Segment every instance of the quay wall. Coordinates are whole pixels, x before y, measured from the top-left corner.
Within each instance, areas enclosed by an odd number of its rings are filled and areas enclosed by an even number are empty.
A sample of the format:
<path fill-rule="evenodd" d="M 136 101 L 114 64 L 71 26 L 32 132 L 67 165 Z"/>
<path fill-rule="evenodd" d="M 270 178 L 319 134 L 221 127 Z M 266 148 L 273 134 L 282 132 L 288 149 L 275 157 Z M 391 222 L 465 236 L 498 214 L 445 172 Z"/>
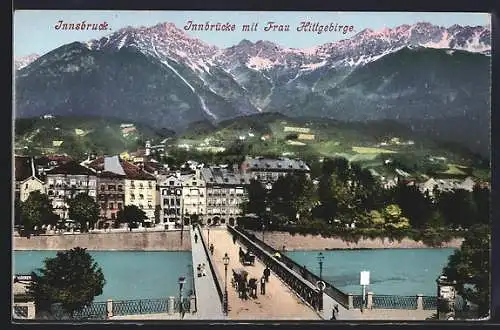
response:
<path fill-rule="evenodd" d="M 189 230 L 184 230 L 181 245 L 181 230 L 173 231 L 130 232 L 85 233 L 58 235 L 48 235 L 32 236 L 29 238 L 17 236 L 13 237 L 13 250 L 67 250 L 78 246 L 89 250 L 100 251 L 183 251 L 191 251 L 191 243 Z"/>
<path fill-rule="evenodd" d="M 343 241 L 341 238 L 323 237 L 320 235 L 310 235 L 312 234 L 302 235 L 298 234 L 292 235 L 286 232 L 264 232 L 264 242 L 278 250 L 285 248 L 289 251 L 327 250 L 370 249 L 410 248 L 431 248 L 421 241 L 417 241 L 407 238 L 402 239 L 401 241 L 395 240 L 391 242 L 388 238 L 375 238 L 377 239 L 363 238 L 356 243 Z M 463 241 L 463 238 L 455 238 L 450 241 L 442 244 L 441 248 L 460 248 Z M 262 240 L 262 231 L 252 231 L 248 230 L 248 232 L 256 235 L 256 237 Z"/>

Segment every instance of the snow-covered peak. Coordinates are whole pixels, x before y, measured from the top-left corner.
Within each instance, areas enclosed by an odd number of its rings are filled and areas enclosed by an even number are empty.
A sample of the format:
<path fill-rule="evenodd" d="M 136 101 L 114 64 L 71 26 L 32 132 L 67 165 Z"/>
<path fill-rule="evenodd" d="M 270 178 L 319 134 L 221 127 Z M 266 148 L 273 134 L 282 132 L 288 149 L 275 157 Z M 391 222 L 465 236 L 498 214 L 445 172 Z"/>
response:
<path fill-rule="evenodd" d="M 19 57 L 15 59 L 14 64 L 15 70 L 19 70 L 25 67 L 30 64 L 34 61 L 40 57 L 40 55 L 36 54 L 30 54 L 30 55 Z"/>

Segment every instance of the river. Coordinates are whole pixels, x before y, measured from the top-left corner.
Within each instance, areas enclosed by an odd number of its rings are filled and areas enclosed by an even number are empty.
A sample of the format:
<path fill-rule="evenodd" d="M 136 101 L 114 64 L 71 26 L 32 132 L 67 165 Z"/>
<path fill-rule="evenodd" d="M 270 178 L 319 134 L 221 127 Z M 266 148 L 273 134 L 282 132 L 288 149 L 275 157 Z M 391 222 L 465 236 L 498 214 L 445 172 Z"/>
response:
<path fill-rule="evenodd" d="M 424 249 L 381 249 L 359 250 L 311 251 L 299 251 L 289 252 L 285 254 L 298 263 L 305 266 L 319 276 L 320 269 L 318 259 L 318 253 L 322 252 L 324 256 L 323 263 L 323 278 L 346 293 L 361 294 L 360 277 L 360 271 L 370 271 L 370 286 L 366 289 L 376 294 L 399 295 L 412 295 L 420 294 L 432 296 L 436 296 L 436 280 L 441 273 L 443 268 L 447 263 L 448 257 L 454 252 L 454 248 Z"/>
<path fill-rule="evenodd" d="M 106 281 L 102 295 L 96 297 L 94 301 L 104 301 L 110 298 L 117 300 L 160 298 L 171 296 L 178 296 L 179 292 L 178 277 L 186 276 L 184 295 L 193 289 L 192 272 L 192 260 L 190 251 L 181 252 L 103 251 L 88 251 L 102 268 Z M 56 251 L 13 251 L 13 261 L 14 273 L 20 273 L 25 274 L 43 266 L 43 259 L 56 256 Z"/>

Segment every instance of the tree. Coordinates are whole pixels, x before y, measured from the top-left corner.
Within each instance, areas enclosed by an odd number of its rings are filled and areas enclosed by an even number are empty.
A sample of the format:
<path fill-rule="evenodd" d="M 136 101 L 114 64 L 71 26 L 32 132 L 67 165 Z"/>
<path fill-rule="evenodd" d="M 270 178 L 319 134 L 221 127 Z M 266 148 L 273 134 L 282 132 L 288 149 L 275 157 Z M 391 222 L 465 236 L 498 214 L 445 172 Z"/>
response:
<path fill-rule="evenodd" d="M 409 221 L 406 217 L 402 216 L 402 212 L 400 207 L 395 204 L 390 204 L 384 208 L 383 215 L 386 223 L 385 226 L 386 229 L 408 229 L 410 226 Z"/>
<path fill-rule="evenodd" d="M 82 231 L 88 230 L 88 226 L 93 227 L 99 218 L 100 212 L 100 208 L 97 202 L 89 195 L 84 193 L 80 193 L 75 196 L 67 201 L 69 209 L 69 218 L 75 221 L 81 225 Z"/>
<path fill-rule="evenodd" d="M 268 204 L 267 195 L 267 191 L 265 187 L 258 180 L 252 179 L 249 184 L 247 190 L 247 198 L 246 202 L 242 203 L 242 208 L 243 214 L 253 213 L 261 218 L 265 215 Z"/>
<path fill-rule="evenodd" d="M 411 186 L 401 182 L 391 190 L 391 200 L 400 206 L 404 215 L 408 217 L 413 228 L 422 228 L 426 226 L 429 218 L 430 219 L 434 209 L 431 198 L 426 194 L 421 193 L 418 187 L 414 185 Z"/>
<path fill-rule="evenodd" d="M 479 222 L 477 218 L 476 204 L 474 203 L 473 194 L 467 190 L 461 189 L 457 189 L 449 192 L 445 191 L 437 193 L 437 206 L 447 223 L 452 225 L 467 228 L 474 224 Z"/>
<path fill-rule="evenodd" d="M 475 225 L 469 229 L 464 238 L 461 248 L 449 257 L 449 261 L 443 272 L 448 279 L 457 281 L 457 291 L 463 298 L 478 306 L 479 317 L 484 317 L 488 315 L 490 307 L 490 243 L 491 239 L 490 228 L 485 225 Z"/>
<path fill-rule="evenodd" d="M 477 184 L 474 188 L 472 193 L 473 195 L 474 202 L 476 206 L 477 216 L 477 222 L 484 224 L 490 224 L 490 189 L 481 187 Z"/>
<path fill-rule="evenodd" d="M 376 210 L 373 210 L 369 212 L 369 218 L 371 226 L 378 229 L 383 229 L 385 226 L 386 222 L 384 216 L 381 212 Z"/>
<path fill-rule="evenodd" d="M 38 227 L 44 224 L 49 224 L 53 225 L 57 223 L 58 218 L 53 212 L 52 205 L 47 195 L 43 194 L 39 191 L 31 192 L 26 201 L 21 204 L 20 221 L 24 227 L 24 231 L 29 235 L 33 230 L 35 226 Z"/>
<path fill-rule="evenodd" d="M 49 312 L 53 303 L 60 303 L 63 310 L 73 316 L 78 311 L 91 304 L 94 298 L 102 293 L 103 288 L 106 282 L 102 270 L 87 251 L 84 248 L 76 247 L 73 249 L 57 253 L 56 257 L 52 258 L 48 258 L 44 260 L 44 267 L 36 270 L 39 272 L 32 272 L 33 280 L 28 289 L 29 294 L 33 297 L 38 310 Z"/>
<path fill-rule="evenodd" d="M 135 205 L 128 205 L 123 208 L 123 209 L 118 211 L 117 214 L 117 220 L 121 223 L 128 223 L 129 227 L 130 230 L 135 227 L 136 227 L 138 223 L 142 223 L 145 219 L 147 219 L 146 213 Z"/>

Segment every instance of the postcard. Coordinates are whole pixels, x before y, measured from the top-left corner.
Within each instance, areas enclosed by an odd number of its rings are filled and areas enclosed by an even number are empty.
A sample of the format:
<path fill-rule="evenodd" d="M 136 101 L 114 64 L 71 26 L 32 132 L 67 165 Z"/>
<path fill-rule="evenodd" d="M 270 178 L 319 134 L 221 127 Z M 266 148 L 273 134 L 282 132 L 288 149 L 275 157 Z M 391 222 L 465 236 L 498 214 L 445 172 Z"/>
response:
<path fill-rule="evenodd" d="M 84 321 L 157 320 L 315 320 L 319 321 L 412 320 L 477 320 L 490 318 L 490 169 L 491 27 L 489 13 L 349 12 L 82 11 L 18 11 L 14 12 L 14 125 L 12 317 L 17 323 L 27 319 Z"/>

